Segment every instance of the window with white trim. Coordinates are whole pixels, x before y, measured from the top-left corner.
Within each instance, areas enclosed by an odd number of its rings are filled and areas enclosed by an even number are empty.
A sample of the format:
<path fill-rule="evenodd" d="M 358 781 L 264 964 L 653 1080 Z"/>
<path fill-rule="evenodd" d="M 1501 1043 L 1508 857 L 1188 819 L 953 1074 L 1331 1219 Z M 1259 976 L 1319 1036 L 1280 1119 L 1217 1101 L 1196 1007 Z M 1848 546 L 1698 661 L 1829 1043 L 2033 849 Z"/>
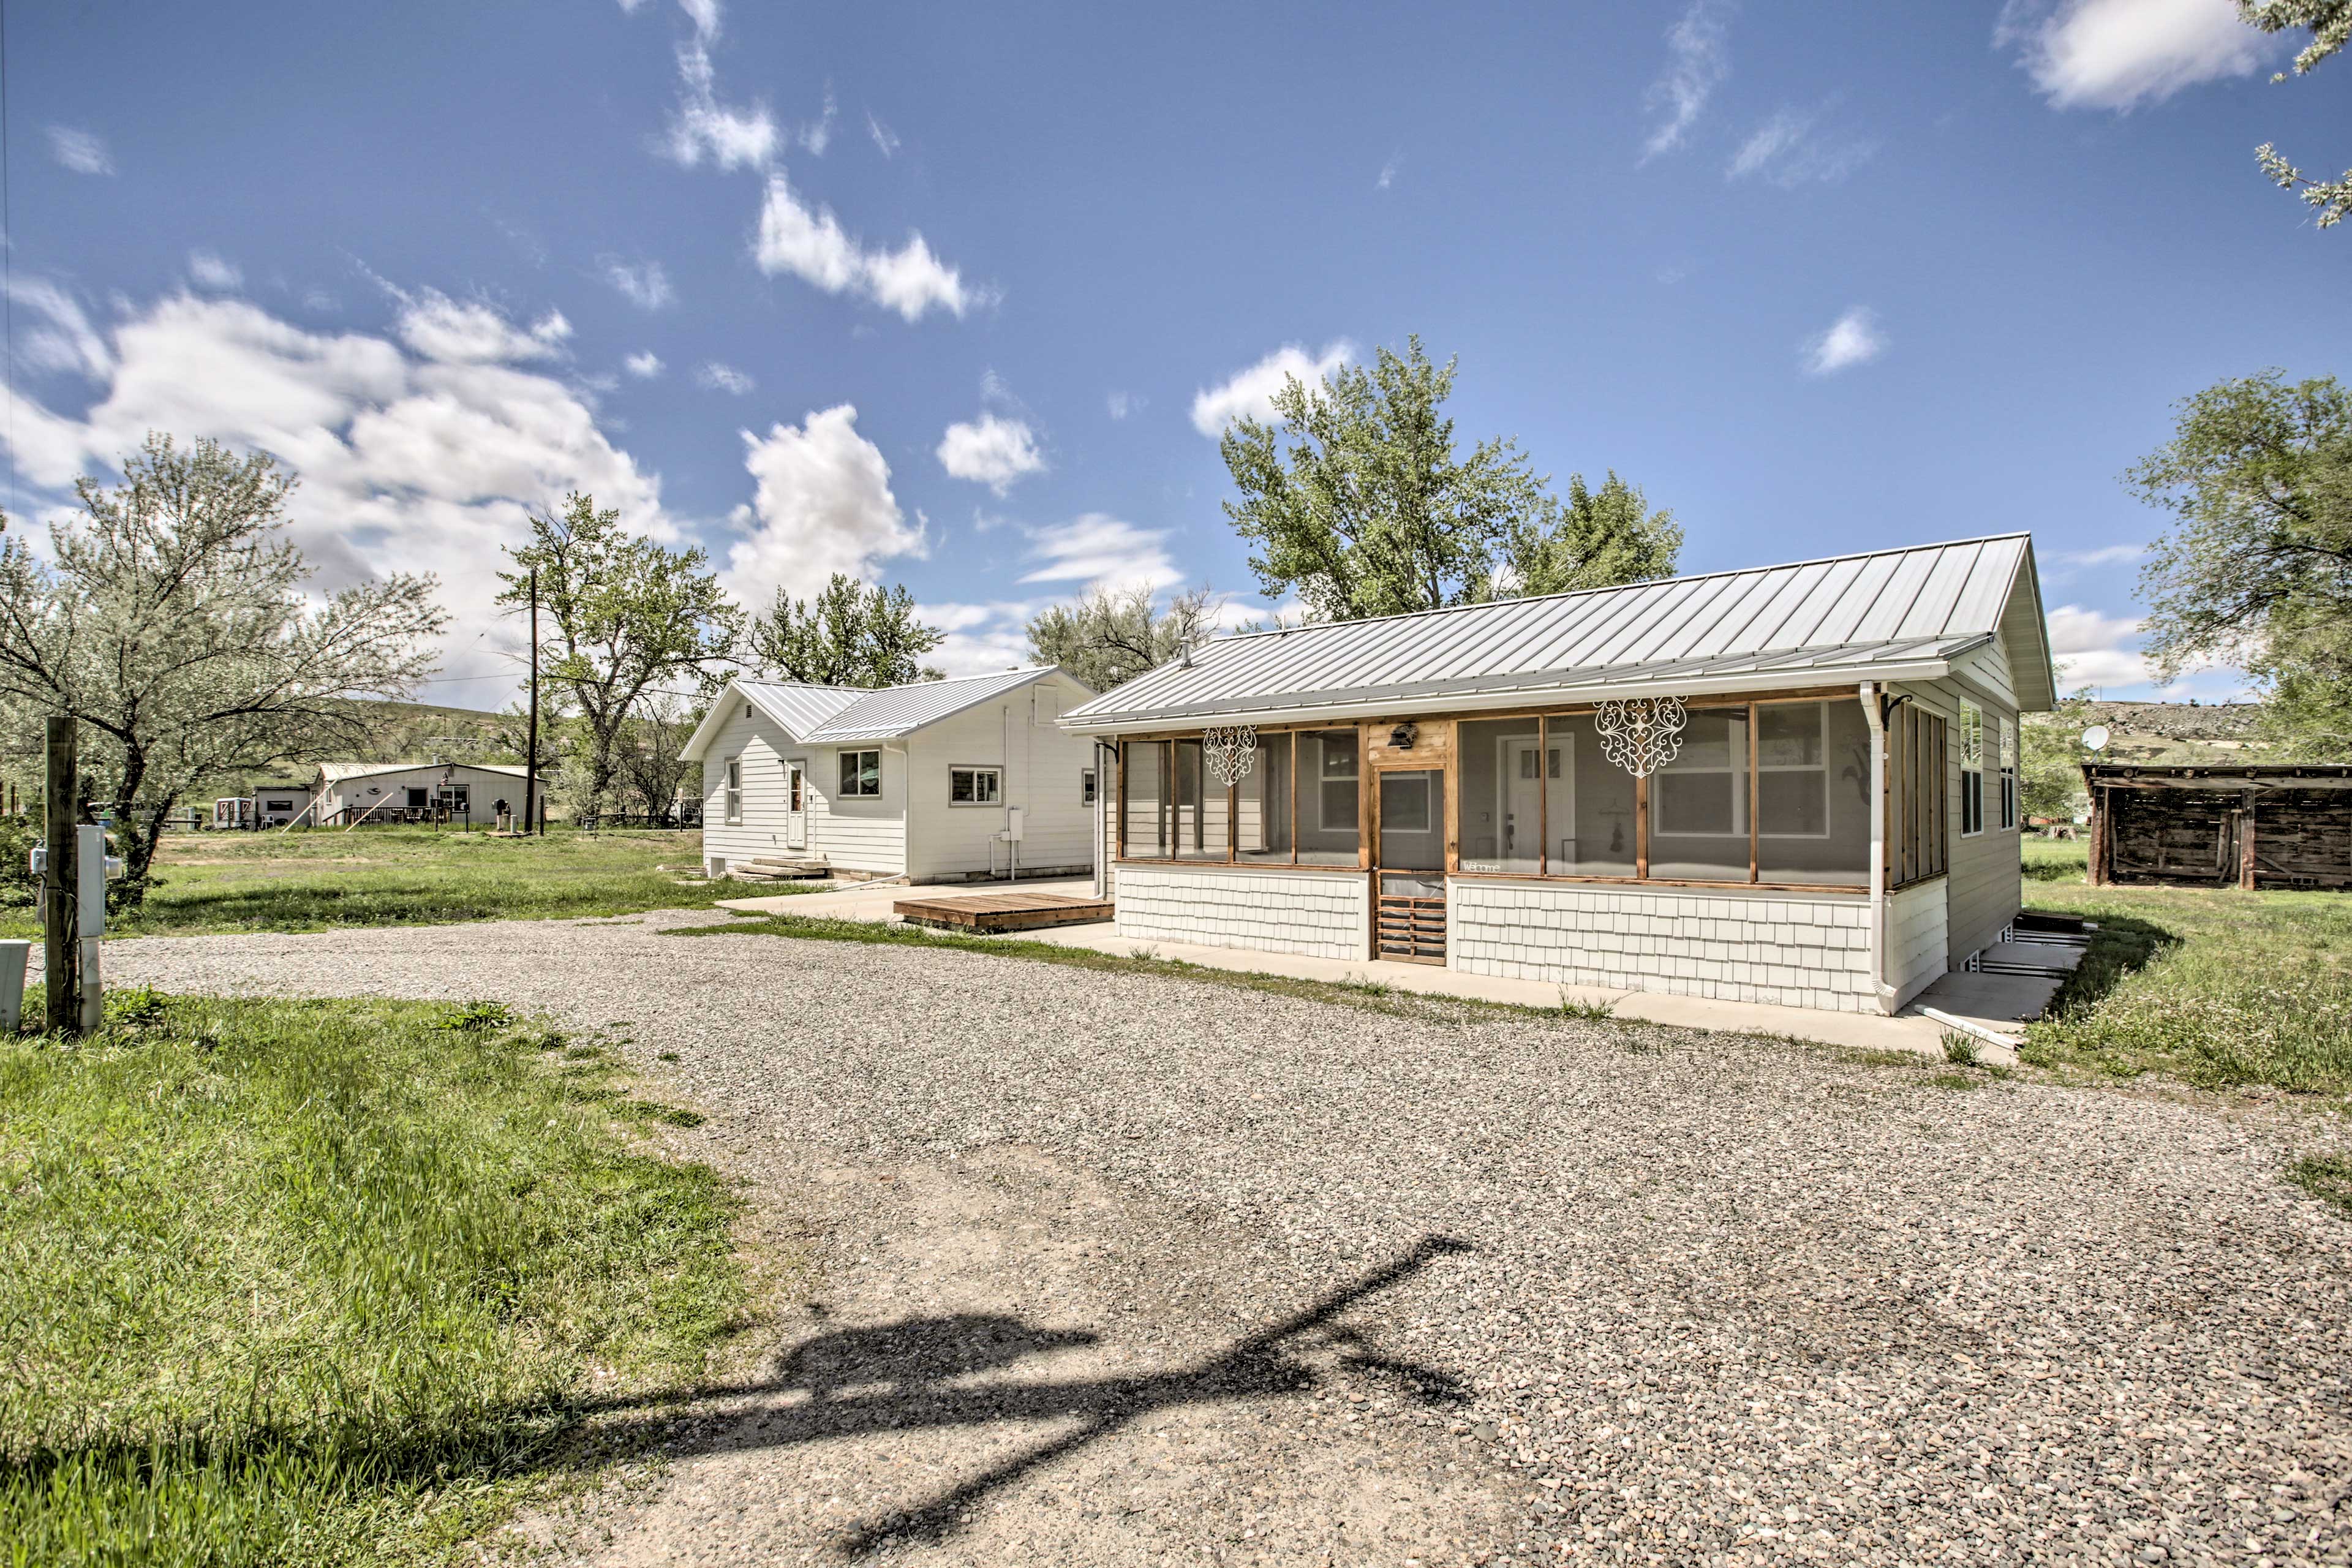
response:
<path fill-rule="evenodd" d="M 950 805 L 992 805 L 1002 803 L 1002 769 L 994 767 L 950 767 Z"/>
<path fill-rule="evenodd" d="M 1980 835 L 1984 827 L 1984 770 L 1985 755 L 1983 714 L 1979 707 L 1964 700 L 1959 705 L 1958 743 L 1958 747 L 1960 830 L 1963 837 Z"/>
<path fill-rule="evenodd" d="M 1090 767 L 1081 769 L 1082 805 L 1087 807 L 1093 807 L 1097 802 L 1097 769 Z"/>
<path fill-rule="evenodd" d="M 2016 719 L 1999 717 L 2000 825 L 2003 829 L 2015 829 L 2020 822 L 2019 730 Z"/>
<path fill-rule="evenodd" d="M 724 821 L 729 824 L 740 824 L 742 803 L 740 759 L 729 759 L 725 765 L 725 777 L 723 808 Z"/>
<path fill-rule="evenodd" d="M 843 797 L 877 797 L 881 795 L 881 752 L 877 750 L 845 751 L 840 752 L 839 793 Z"/>

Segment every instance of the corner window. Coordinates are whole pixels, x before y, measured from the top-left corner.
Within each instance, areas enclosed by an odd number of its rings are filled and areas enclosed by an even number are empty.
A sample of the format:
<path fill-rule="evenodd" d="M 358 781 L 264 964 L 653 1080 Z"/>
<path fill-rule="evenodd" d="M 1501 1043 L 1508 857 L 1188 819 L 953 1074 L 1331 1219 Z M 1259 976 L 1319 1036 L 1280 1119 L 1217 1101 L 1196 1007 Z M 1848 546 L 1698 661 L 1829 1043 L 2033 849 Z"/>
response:
<path fill-rule="evenodd" d="M 1082 805 L 1088 807 L 1094 806 L 1097 800 L 1097 769 L 1089 767 L 1081 770 L 1081 784 Z"/>
<path fill-rule="evenodd" d="M 1958 729 L 1960 832 L 1964 837 L 1981 834 L 1984 825 L 1984 769 L 1985 756 L 1983 715 L 1979 707 L 1964 700 L 1959 704 Z"/>
<path fill-rule="evenodd" d="M 1002 770 L 994 767 L 950 767 L 950 804 L 956 805 L 991 805 L 1001 802 Z"/>
<path fill-rule="evenodd" d="M 845 797 L 878 797 L 881 794 L 881 752 L 877 750 L 843 751 L 840 754 L 840 795 Z"/>
<path fill-rule="evenodd" d="M 723 808 L 725 823 L 740 824 L 742 805 L 740 759 L 730 759 L 726 762 Z"/>
<path fill-rule="evenodd" d="M 2018 720 L 2004 717 L 1999 719 L 2000 825 L 2002 829 L 2014 829 L 2019 826 L 2020 804 Z"/>

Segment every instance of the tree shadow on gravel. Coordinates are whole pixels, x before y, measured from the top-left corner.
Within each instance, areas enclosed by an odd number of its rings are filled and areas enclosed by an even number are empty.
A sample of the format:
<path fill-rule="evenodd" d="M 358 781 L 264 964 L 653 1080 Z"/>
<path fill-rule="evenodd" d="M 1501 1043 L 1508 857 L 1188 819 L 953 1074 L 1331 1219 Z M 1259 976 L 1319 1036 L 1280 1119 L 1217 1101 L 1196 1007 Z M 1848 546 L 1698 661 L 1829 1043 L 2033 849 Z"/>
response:
<path fill-rule="evenodd" d="M 1092 1332 L 1044 1330 L 1000 1314 L 961 1314 L 823 1333 L 791 1349 L 772 1378 L 583 1404 L 582 1415 L 621 1416 L 597 1423 L 608 1437 L 647 1446 L 660 1439 L 686 1407 L 715 1399 L 806 1392 L 805 1399 L 722 1420 L 719 1429 L 683 1446 L 698 1451 L 738 1451 L 918 1429 L 1076 1420 L 1076 1429 L 1015 1455 L 928 1501 L 853 1527 L 836 1544 L 853 1557 L 903 1541 L 938 1541 L 954 1532 L 970 1509 L 991 1494 L 1134 1423 L 1183 1406 L 1301 1394 L 1319 1385 L 1320 1374 L 1299 1352 L 1337 1350 L 1342 1368 L 1375 1379 L 1423 1406 L 1461 1406 L 1469 1392 L 1446 1372 L 1377 1354 L 1361 1334 L 1332 1321 L 1364 1299 L 1403 1281 L 1440 1257 L 1472 1250 L 1459 1239 L 1434 1235 L 1409 1252 L 1204 1359 L 1167 1373 L 1045 1382 L 961 1384 L 954 1380 L 1003 1370 L 1032 1356 L 1098 1343 Z"/>

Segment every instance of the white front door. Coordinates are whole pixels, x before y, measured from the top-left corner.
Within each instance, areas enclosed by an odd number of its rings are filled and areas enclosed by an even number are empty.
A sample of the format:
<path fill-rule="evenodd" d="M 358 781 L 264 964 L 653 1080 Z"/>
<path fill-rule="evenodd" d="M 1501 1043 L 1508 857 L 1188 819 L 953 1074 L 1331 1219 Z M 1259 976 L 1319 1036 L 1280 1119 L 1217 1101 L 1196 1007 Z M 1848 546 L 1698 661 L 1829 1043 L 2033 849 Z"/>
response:
<path fill-rule="evenodd" d="M 1499 769 L 1502 786 L 1502 858 L 1507 861 L 1534 862 L 1539 852 L 1542 832 L 1541 816 L 1543 786 L 1537 738 L 1531 735 L 1504 738 Z"/>
<path fill-rule="evenodd" d="M 800 763 L 786 763 L 786 798 L 785 841 L 788 848 L 805 848 L 807 840 L 806 787 L 803 767 Z"/>

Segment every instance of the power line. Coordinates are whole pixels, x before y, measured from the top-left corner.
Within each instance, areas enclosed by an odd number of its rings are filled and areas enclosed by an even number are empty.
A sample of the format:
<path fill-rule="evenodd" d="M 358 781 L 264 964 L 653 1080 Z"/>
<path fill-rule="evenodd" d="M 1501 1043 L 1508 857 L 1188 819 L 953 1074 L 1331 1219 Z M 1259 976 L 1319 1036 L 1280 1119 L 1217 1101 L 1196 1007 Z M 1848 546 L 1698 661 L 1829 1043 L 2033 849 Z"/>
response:
<path fill-rule="evenodd" d="M 7 121 L 12 101 L 6 87 L 5 15 L 5 0 L 0 0 L 0 355 L 5 355 L 6 370 L 8 470 L 7 510 L 14 511 L 16 506 L 17 454 L 15 437 L 16 396 L 14 381 L 13 324 L 13 254 L 16 237 L 9 205 Z"/>

